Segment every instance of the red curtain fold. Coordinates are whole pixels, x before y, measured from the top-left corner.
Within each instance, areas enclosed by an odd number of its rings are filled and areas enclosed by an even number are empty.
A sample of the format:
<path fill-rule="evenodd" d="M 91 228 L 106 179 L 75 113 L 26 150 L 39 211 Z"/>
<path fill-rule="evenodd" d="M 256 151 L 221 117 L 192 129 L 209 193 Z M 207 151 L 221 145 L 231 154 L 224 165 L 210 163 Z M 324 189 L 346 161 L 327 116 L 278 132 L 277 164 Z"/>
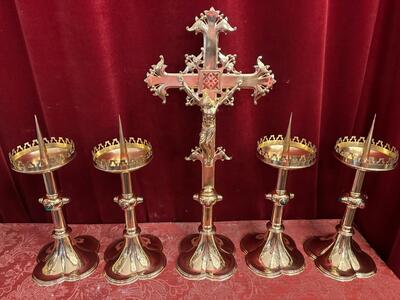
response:
<path fill-rule="evenodd" d="M 335 199 L 351 187 L 354 172 L 333 159 L 332 150 L 337 137 L 347 135 L 366 135 L 373 116 L 377 112 L 375 137 L 399 146 L 400 88 L 399 57 L 400 3 L 395 1 L 190 1 L 0 1 L 0 179 L 0 222 L 47 222 L 50 217 L 36 200 L 45 193 L 40 176 L 20 175 L 10 171 L 7 154 L 14 146 L 35 138 L 33 114 L 38 114 L 44 134 L 70 137 L 76 142 L 78 156 L 71 164 L 56 173 L 62 192 L 72 200 L 65 208 L 69 223 L 99 223 L 122 222 L 124 216 L 111 199 L 120 191 L 119 177 L 97 171 L 92 165 L 90 151 L 98 143 L 117 136 L 117 115 L 121 114 L 126 135 L 147 138 L 154 146 L 154 160 L 134 176 L 135 191 L 146 198 L 144 204 L 138 207 L 139 220 L 143 222 L 182 221 L 199 221 L 201 213 L 200 205 L 192 200 L 192 194 L 198 192 L 200 185 L 200 166 L 182 160 L 198 142 L 201 119 L 198 108 L 184 107 L 184 92 L 170 91 L 166 106 L 161 105 L 161 100 L 151 95 L 143 81 L 148 68 L 157 62 L 160 54 L 164 55 L 168 72 L 184 70 L 184 53 L 199 54 L 203 39 L 185 30 L 203 10 L 213 6 L 223 12 L 237 31 L 221 36 L 220 45 L 223 53 L 237 53 L 237 70 L 252 72 L 257 56 L 262 55 L 264 62 L 270 65 L 277 79 L 274 89 L 254 107 L 249 91 L 241 91 L 235 95 L 235 107 L 223 107 L 218 115 L 217 144 L 225 147 L 234 160 L 217 165 L 216 189 L 225 199 L 214 208 L 216 220 L 267 219 L 271 212 L 271 206 L 262 195 L 274 188 L 277 172 L 263 164 L 255 158 L 256 141 L 265 134 L 284 133 L 290 112 L 294 114 L 293 133 L 316 143 L 319 149 L 319 161 L 315 167 L 290 173 L 288 187 L 297 196 L 286 208 L 286 218 L 339 218 L 345 208 Z M 365 237 L 396 273 L 400 276 L 400 248 L 398 212 L 400 208 L 399 169 L 391 172 L 367 175 L 364 188 L 369 197 L 366 208 L 358 212 L 356 222 Z"/>

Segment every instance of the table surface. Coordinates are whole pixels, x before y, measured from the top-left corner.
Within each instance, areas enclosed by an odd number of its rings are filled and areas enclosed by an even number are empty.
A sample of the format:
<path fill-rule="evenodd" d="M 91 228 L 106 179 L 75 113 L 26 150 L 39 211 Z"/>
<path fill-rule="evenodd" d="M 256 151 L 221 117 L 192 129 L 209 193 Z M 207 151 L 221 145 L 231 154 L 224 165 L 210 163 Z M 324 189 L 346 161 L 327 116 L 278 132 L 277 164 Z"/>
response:
<path fill-rule="evenodd" d="M 81 225 L 72 225 L 72 235 L 89 234 L 100 240 L 100 263 L 95 273 L 83 280 L 72 283 L 68 282 L 49 287 L 39 287 L 31 280 L 31 275 L 39 249 L 50 240 L 51 224 L 0 224 L 0 299 L 7 299 L 153 299 L 263 299 L 267 298 L 294 299 L 362 299 L 369 297 L 375 299 L 400 299 L 400 281 L 371 248 L 361 235 L 357 231 L 354 237 L 364 251 L 372 256 L 377 265 L 378 273 L 371 278 L 354 280 L 350 282 L 338 282 L 326 277 L 316 269 L 312 260 L 305 255 L 306 267 L 304 272 L 296 276 L 283 276 L 273 279 L 268 279 L 256 276 L 247 267 L 239 247 L 240 238 L 250 232 L 261 232 L 265 230 L 265 222 L 261 221 L 216 222 L 217 232 L 229 236 L 236 245 L 236 255 L 238 270 L 231 279 L 221 282 L 187 280 L 178 275 L 175 269 L 178 243 L 181 238 L 197 230 L 198 223 L 153 223 L 141 224 L 142 232 L 156 235 L 162 240 L 167 258 L 167 267 L 157 278 L 146 281 L 140 281 L 124 286 L 110 285 L 101 274 L 104 266 L 103 256 L 104 250 L 109 243 L 122 236 L 123 224 Z M 325 235 L 333 232 L 338 220 L 287 220 L 285 224 L 286 232 L 293 237 L 300 251 L 304 254 L 302 243 L 311 235 Z"/>

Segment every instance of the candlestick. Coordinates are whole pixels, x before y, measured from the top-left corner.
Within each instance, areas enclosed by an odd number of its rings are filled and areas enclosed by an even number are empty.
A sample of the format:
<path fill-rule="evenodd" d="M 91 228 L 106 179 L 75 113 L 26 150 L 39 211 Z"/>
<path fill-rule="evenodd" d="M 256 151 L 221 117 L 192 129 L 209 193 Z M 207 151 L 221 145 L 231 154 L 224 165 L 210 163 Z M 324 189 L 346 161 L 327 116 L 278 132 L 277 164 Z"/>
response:
<path fill-rule="evenodd" d="M 38 284 L 44 286 L 48 286 L 60 283 L 66 281 L 76 281 L 85 278 L 94 272 L 98 264 L 99 260 L 97 253 L 99 249 L 99 243 L 94 237 L 86 235 L 78 236 L 74 238 L 70 237 L 71 230 L 67 225 L 62 211 L 62 207 L 69 202 L 68 198 L 60 196 L 58 192 L 53 173 L 56 170 L 69 163 L 75 157 L 75 147 L 73 141 L 67 138 L 60 137 L 43 138 L 41 132 L 36 116 L 35 121 L 37 138 L 30 143 L 28 142 L 12 150 L 9 154 L 12 169 L 20 173 L 33 174 L 42 174 L 46 190 L 46 196 L 38 200 L 44 206 L 45 210 L 51 212 L 54 228 L 52 235 L 54 241 L 44 246 L 40 251 L 37 257 L 37 262 L 32 275 L 34 281 Z"/>
<path fill-rule="evenodd" d="M 153 278 L 159 275 L 165 267 L 166 263 L 166 258 L 162 251 L 163 249 L 161 241 L 155 236 L 148 234 L 142 234 L 135 215 L 135 206 L 143 202 L 143 198 L 135 195 L 132 187 L 131 172 L 143 167 L 151 161 L 152 157 L 152 148 L 150 143 L 146 140 L 139 138 L 136 139 L 131 137 L 127 140 L 125 139 L 120 118 L 119 119 L 119 140 L 115 138 L 111 142 L 107 140 L 104 144 L 100 144 L 92 150 L 94 166 L 100 170 L 107 172 L 120 174 L 121 178 L 122 191 L 122 195 L 115 197 L 114 200 L 124 211 L 125 217 L 125 223 L 124 238 L 114 241 L 106 250 L 104 256 L 106 262 L 105 271 L 106 278 L 110 283 L 118 285 L 128 284 L 138 280 L 145 280 Z"/>
<path fill-rule="evenodd" d="M 283 208 L 290 200 L 294 198 L 294 194 L 290 193 L 286 190 L 286 182 L 289 170 L 294 170 L 312 166 L 316 160 L 316 147 L 312 144 L 304 139 L 300 139 L 297 137 L 291 138 L 291 128 L 292 116 L 291 114 L 285 137 L 277 135 L 266 136 L 259 141 L 257 149 L 259 159 L 265 163 L 273 167 L 278 168 L 278 177 L 275 190 L 265 196 L 274 203 L 271 221 L 267 223 L 267 233 L 251 233 L 246 235 L 241 241 L 241 249 L 246 254 L 245 258 L 247 266 L 257 275 L 269 278 L 273 278 L 283 275 L 294 275 L 298 274 L 304 270 L 304 258 L 297 248 L 294 241 L 291 237 L 284 233 L 284 227 L 282 223 Z"/>
<path fill-rule="evenodd" d="M 340 281 L 348 281 L 358 278 L 367 278 L 373 276 L 376 272 L 376 266 L 371 257 L 361 250 L 359 246 L 352 238 L 354 233 L 353 226 L 353 221 L 357 208 L 364 208 L 366 197 L 361 191 L 365 173 L 371 171 L 388 171 L 394 169 L 398 160 L 398 152 L 396 148 L 382 142 L 373 140 L 373 133 L 375 121 L 375 116 L 374 118 L 367 138 L 354 136 L 350 137 L 346 136 L 338 139 L 335 145 L 335 157 L 344 164 L 356 170 L 356 171 L 351 191 L 338 199 L 346 205 L 345 213 L 340 223 L 336 228 L 336 234 L 327 236 L 310 238 L 304 244 L 304 248 L 307 254 L 314 260 L 317 267 L 323 274 L 333 279 Z"/>

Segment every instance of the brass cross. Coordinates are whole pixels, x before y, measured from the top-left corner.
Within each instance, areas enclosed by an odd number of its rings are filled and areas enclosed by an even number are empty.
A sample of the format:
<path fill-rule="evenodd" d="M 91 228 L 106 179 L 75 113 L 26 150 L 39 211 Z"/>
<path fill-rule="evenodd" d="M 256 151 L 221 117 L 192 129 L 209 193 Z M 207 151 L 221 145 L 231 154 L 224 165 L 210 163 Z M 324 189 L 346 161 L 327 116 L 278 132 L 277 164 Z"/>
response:
<path fill-rule="evenodd" d="M 202 191 L 198 194 L 194 195 L 194 199 L 200 202 L 203 206 L 202 228 L 200 232 L 200 237 L 192 249 L 187 249 L 181 253 L 178 263 L 178 270 L 183 276 L 193 279 L 200 279 L 207 278 L 215 280 L 223 280 L 229 278 L 234 272 L 236 264 L 231 250 L 220 250 L 221 244 L 230 249 L 231 242 L 226 238 L 219 235 L 215 238 L 212 220 L 212 206 L 223 197 L 214 190 L 215 164 L 217 160 L 231 159 L 222 147 L 215 148 L 216 113 L 220 105 L 234 105 L 234 92 L 241 89 L 253 89 L 254 102 L 269 92 L 275 82 L 274 76 L 268 65 L 263 64 L 260 57 L 258 57 L 254 73 L 244 74 L 235 69 L 236 55 L 221 53 L 218 44 L 219 33 L 225 33 L 237 30 L 229 24 L 227 18 L 217 10 L 211 8 L 195 18 L 194 24 L 186 30 L 203 34 L 203 46 L 199 55 L 185 55 L 186 68 L 180 73 L 167 73 L 163 56 L 160 56 L 160 61 L 150 69 L 145 80 L 153 95 L 159 96 L 165 104 L 169 88 L 179 88 L 187 92 L 186 105 L 192 106 L 197 104 L 200 108 L 203 116 L 199 142 L 199 146 L 194 148 L 187 160 L 200 160 L 202 164 Z M 186 245 L 192 245 L 192 242 L 181 242 Z"/>

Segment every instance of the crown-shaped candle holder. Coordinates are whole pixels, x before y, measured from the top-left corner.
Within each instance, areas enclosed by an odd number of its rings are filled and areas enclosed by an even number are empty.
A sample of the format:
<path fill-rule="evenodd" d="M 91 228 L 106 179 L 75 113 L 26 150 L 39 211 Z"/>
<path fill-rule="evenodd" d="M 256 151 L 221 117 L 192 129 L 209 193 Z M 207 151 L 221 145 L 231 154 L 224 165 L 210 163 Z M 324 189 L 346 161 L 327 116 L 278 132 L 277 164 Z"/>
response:
<path fill-rule="evenodd" d="M 143 202 L 143 198 L 135 195 L 132 186 L 131 172 L 141 168 L 148 164 L 152 158 L 152 146 L 148 141 L 140 138 L 133 138 L 125 139 L 120 118 L 119 120 L 119 139 L 114 139 L 99 145 L 92 150 L 94 166 L 98 169 L 107 172 L 120 174 L 122 186 L 122 195 L 115 197 L 114 200 L 124 211 L 125 215 L 125 224 L 124 237 L 115 241 L 109 245 L 105 252 L 104 256 L 106 263 L 104 272 L 107 280 L 112 284 L 121 285 L 128 284 L 138 280 L 144 280 L 154 278 L 162 272 L 166 264 L 166 258 L 162 251 L 163 247 L 161 242 L 157 237 L 147 234 L 142 234 L 136 220 L 135 209 L 136 205 Z"/>
<path fill-rule="evenodd" d="M 304 257 L 296 247 L 294 240 L 284 232 L 284 227 L 282 223 L 283 208 L 295 195 L 286 191 L 286 183 L 288 171 L 310 167 L 315 163 L 317 150 L 313 144 L 304 139 L 300 139 L 296 137 L 291 138 L 291 125 L 292 115 L 290 118 L 286 136 L 279 135 L 264 136 L 258 143 L 257 150 L 258 158 L 263 162 L 273 167 L 278 168 L 278 177 L 276 187 L 272 192 L 265 196 L 274 203 L 271 221 L 267 223 L 267 233 L 250 233 L 243 237 L 240 243 L 242 251 L 246 254 L 245 259 L 247 266 L 256 274 L 263 277 L 274 278 L 283 275 L 294 275 L 298 274 L 304 270 Z"/>
<path fill-rule="evenodd" d="M 52 234 L 54 241 L 44 246 L 40 251 L 37 257 L 37 262 L 32 275 L 34 281 L 38 284 L 44 286 L 48 286 L 60 283 L 66 281 L 76 281 L 85 278 L 94 272 L 98 264 L 99 260 L 97 253 L 99 249 L 99 242 L 94 237 L 86 235 L 78 236 L 73 239 L 70 235 L 71 230 L 67 225 L 63 215 L 62 208 L 70 200 L 59 195 L 53 173 L 56 170 L 69 163 L 75 157 L 75 149 L 73 141 L 67 138 L 60 137 L 43 138 L 39 126 L 36 116 L 35 117 L 37 139 L 19 146 L 12 150 L 9 154 L 12 169 L 20 173 L 33 174 L 42 174 L 46 190 L 46 196 L 38 200 L 44 207 L 46 211 L 50 211 L 54 225 L 54 230 Z"/>
<path fill-rule="evenodd" d="M 329 277 L 339 281 L 348 281 L 358 278 L 367 278 L 373 276 L 377 271 L 376 266 L 371 257 L 366 254 L 352 238 L 354 232 L 353 227 L 353 221 L 357 208 L 364 208 L 365 204 L 366 196 L 361 193 L 365 173 L 369 171 L 388 171 L 394 169 L 398 160 L 398 152 L 396 148 L 384 143 L 381 141 L 376 141 L 372 138 L 375 121 L 375 116 L 367 137 L 342 137 L 337 140 L 334 153 L 336 158 L 343 163 L 351 168 L 356 169 L 356 173 L 350 193 L 345 194 L 339 198 L 340 202 L 346 205 L 345 213 L 340 223 L 336 228 L 337 232 L 333 235 L 309 238 L 304 244 L 305 252 L 314 260 L 317 267 L 322 273 Z"/>

